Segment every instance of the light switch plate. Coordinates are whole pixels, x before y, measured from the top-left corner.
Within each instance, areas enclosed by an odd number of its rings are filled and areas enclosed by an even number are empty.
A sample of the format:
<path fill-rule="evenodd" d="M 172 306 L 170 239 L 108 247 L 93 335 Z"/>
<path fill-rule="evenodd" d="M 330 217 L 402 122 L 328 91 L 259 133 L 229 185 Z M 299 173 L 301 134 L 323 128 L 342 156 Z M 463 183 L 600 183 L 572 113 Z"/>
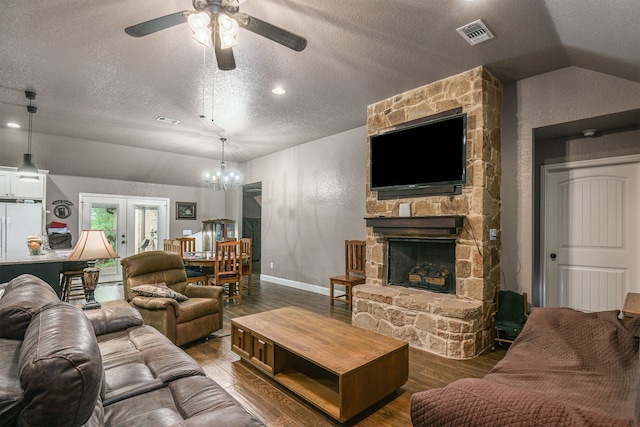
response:
<path fill-rule="evenodd" d="M 490 240 L 497 240 L 497 229 L 490 229 Z"/>

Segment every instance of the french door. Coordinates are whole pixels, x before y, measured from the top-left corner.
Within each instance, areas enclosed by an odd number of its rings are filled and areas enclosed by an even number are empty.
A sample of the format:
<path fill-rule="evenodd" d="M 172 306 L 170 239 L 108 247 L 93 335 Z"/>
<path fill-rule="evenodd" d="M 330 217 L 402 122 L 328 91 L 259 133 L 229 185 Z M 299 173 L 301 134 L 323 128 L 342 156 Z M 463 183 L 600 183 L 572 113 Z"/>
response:
<path fill-rule="evenodd" d="M 640 292 L 640 253 L 638 217 L 640 210 L 640 156 L 623 157 L 545 166 L 543 170 L 543 185 L 544 189 L 542 262 L 544 271 L 543 302 L 545 306 L 563 306 L 588 311 L 621 309 L 626 292 Z"/>
<path fill-rule="evenodd" d="M 82 229 L 104 229 L 109 242 L 121 259 L 140 252 L 159 249 L 163 240 L 169 236 L 168 198 L 141 198 L 129 196 L 79 193 L 80 208 L 79 235 Z M 120 262 L 116 260 L 100 260 L 97 265 L 101 269 L 100 283 L 120 281 L 122 277 Z"/>

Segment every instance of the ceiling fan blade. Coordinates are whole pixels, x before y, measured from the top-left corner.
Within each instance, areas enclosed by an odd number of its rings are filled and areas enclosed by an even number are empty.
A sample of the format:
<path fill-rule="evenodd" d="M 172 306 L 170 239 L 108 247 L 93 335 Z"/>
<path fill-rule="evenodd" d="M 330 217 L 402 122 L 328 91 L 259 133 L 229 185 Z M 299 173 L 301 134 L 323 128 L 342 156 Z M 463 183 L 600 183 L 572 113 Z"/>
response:
<path fill-rule="evenodd" d="M 241 13 L 238 13 L 230 16 L 238 22 L 239 26 L 296 51 L 301 51 L 305 49 L 307 45 L 307 40 L 303 37 L 249 15 Z"/>
<path fill-rule="evenodd" d="M 141 37 L 166 29 L 179 24 L 187 22 L 187 16 L 193 12 L 189 11 L 182 11 L 157 18 L 141 23 L 125 28 L 126 35 L 127 34 L 134 37 Z"/>
<path fill-rule="evenodd" d="M 215 53 L 218 66 L 220 70 L 226 71 L 235 69 L 236 65 L 234 56 L 232 48 L 222 49 L 220 43 L 220 37 L 214 37 L 214 41 Z"/>

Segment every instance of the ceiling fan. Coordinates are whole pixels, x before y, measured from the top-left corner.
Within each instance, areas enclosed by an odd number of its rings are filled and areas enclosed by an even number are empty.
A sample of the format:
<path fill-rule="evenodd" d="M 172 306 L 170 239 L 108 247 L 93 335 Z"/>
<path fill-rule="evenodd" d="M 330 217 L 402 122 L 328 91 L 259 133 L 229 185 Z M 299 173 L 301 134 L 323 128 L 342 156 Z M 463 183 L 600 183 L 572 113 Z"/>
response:
<path fill-rule="evenodd" d="M 232 48 L 235 44 L 235 34 L 240 27 L 255 33 L 296 51 L 304 50 L 308 41 L 303 37 L 244 13 L 239 12 L 239 0 L 192 0 L 194 11 L 182 11 L 160 17 L 125 28 L 127 34 L 134 37 L 142 37 L 187 22 L 194 32 L 194 38 L 209 47 L 213 41 L 218 67 L 222 70 L 233 70 L 236 66 Z"/>

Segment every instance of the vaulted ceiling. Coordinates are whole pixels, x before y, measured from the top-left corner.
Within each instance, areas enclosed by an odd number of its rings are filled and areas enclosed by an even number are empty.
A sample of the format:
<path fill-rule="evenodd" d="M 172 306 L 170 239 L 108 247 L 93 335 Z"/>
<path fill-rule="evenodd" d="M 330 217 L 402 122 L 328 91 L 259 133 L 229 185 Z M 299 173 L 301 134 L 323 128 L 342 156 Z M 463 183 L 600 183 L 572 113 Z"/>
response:
<path fill-rule="evenodd" d="M 189 0 L 55 0 L 4 0 L 0 23 L 0 127 L 13 120 L 26 126 L 24 89 L 36 90 L 38 111 L 34 128 L 37 133 L 219 159 L 219 137 L 229 138 L 225 153 L 228 160 L 241 162 L 366 124 L 366 105 L 422 85 L 484 64 L 503 84 L 572 65 L 640 82 L 640 10 L 637 0 L 353 0 L 241 0 L 240 11 L 306 37 L 309 46 L 299 53 L 241 28 L 234 51 L 237 69 L 230 71 L 217 70 L 213 49 L 205 49 L 193 39 L 186 23 L 140 38 L 128 37 L 123 28 L 161 16 L 194 8 Z M 456 29 L 481 18 L 496 38 L 474 46 L 465 41 Z M 181 121 L 175 125 L 156 121 L 160 115 Z M 285 95 L 274 95 L 270 90 L 278 85 L 286 89 Z"/>

